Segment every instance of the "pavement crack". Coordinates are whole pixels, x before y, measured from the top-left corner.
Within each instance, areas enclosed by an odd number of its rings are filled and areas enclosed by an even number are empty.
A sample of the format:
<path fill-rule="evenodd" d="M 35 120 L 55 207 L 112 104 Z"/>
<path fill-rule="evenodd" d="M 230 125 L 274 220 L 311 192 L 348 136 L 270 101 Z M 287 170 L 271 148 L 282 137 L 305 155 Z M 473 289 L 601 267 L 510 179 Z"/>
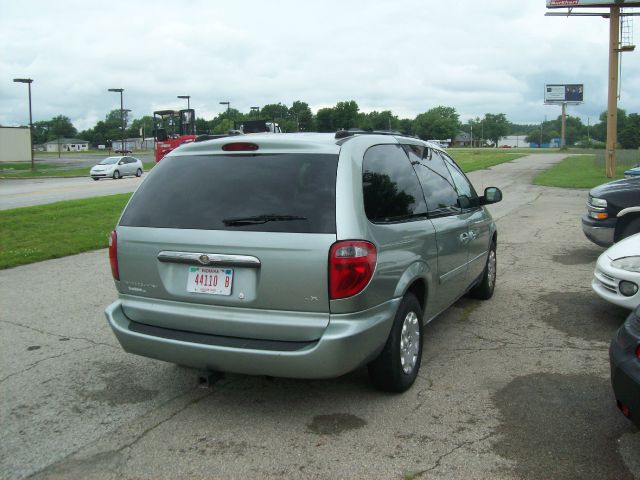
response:
<path fill-rule="evenodd" d="M 432 466 L 423 470 L 416 472 L 411 475 L 411 478 L 417 478 L 423 475 L 440 467 L 444 459 L 451 455 L 461 448 L 467 447 L 474 444 L 482 442 L 495 435 L 494 433 L 490 433 L 480 438 L 475 440 L 462 442 L 458 444 L 450 450 L 444 453 L 438 457 Z"/>
<path fill-rule="evenodd" d="M 76 340 L 84 341 L 96 346 L 104 346 L 119 350 L 119 348 L 111 344 L 100 342 L 84 337 L 77 337 L 68 335 L 64 335 L 58 334 L 19 323 L 6 320 L 0 320 L 0 323 L 4 323 L 19 327 L 33 331 L 44 335 L 51 336 L 57 338 L 66 338 Z"/>
<path fill-rule="evenodd" d="M 27 372 L 31 370 L 43 362 L 69 355 L 73 353 L 82 351 L 94 348 L 94 345 L 89 346 L 69 351 L 56 355 L 47 357 L 39 360 L 35 362 L 28 367 L 21 370 L 8 375 L 0 379 L 0 385 L 9 379 L 15 376 L 20 375 Z"/>

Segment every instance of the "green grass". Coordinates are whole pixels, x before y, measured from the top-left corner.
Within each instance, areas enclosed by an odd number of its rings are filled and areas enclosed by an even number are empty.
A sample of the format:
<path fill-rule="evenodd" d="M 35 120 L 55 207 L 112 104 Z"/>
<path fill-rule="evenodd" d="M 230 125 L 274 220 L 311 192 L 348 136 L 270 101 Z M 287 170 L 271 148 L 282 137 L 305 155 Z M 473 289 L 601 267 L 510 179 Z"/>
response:
<path fill-rule="evenodd" d="M 578 155 L 569 157 L 545 171 L 535 177 L 533 183 L 537 185 L 567 188 L 592 188 L 603 183 L 614 180 L 606 177 L 605 172 L 604 163 L 598 159 L 598 155 Z M 631 166 L 617 161 L 616 170 L 616 178 L 623 178 L 625 170 Z"/>
<path fill-rule="evenodd" d="M 60 202 L 41 206 L 27 207 L 0 211 L 0 269 L 4 269 L 49 259 L 62 257 L 87 251 L 108 247 L 108 235 L 114 227 L 131 194 L 116 195 Z"/>
<path fill-rule="evenodd" d="M 508 162 L 524 156 L 529 155 L 529 151 L 523 151 L 524 149 L 502 149 L 449 149 L 448 152 L 466 173 L 491 167 L 499 164 Z"/>
<path fill-rule="evenodd" d="M 31 172 L 31 164 L 27 162 L 25 163 L 19 163 L 4 163 L 0 164 L 0 178 L 8 179 L 17 178 L 59 177 L 88 177 L 89 173 L 90 167 L 70 168 L 63 165 L 42 164 L 36 163 L 36 170 Z M 156 163 L 154 162 L 143 162 L 144 171 L 150 171 Z"/>

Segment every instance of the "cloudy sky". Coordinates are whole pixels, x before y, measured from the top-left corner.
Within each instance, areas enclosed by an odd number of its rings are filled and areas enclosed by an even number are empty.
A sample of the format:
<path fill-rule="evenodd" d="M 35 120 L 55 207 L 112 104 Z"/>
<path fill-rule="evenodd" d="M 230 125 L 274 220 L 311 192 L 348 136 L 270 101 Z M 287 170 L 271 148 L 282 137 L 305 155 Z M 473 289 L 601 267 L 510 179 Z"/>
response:
<path fill-rule="evenodd" d="M 198 116 L 210 119 L 226 108 L 218 103 L 225 100 L 241 111 L 268 103 L 306 101 L 314 110 L 345 100 L 356 100 L 362 111 L 389 109 L 402 117 L 411 117 L 439 105 L 455 107 L 463 121 L 487 113 L 505 113 L 512 122 L 533 123 L 560 115 L 559 107 L 542 105 L 544 83 L 585 83 L 585 104 L 568 109 L 570 114 L 595 123 L 607 102 L 608 20 L 597 17 L 545 17 L 545 0 L 386 0 L 242 0 L 237 2 L 210 0 L 160 0 L 131 2 L 116 0 L 105 2 L 72 1 L 0 0 L 0 125 L 28 124 L 27 86 L 11 82 L 16 77 L 33 77 L 33 120 L 47 120 L 59 114 L 68 116 L 79 130 L 91 127 L 113 109 L 119 108 L 119 94 L 106 92 L 108 88 L 124 88 L 124 104 L 136 118 L 162 108 L 184 108 L 185 101 L 176 99 L 176 95 L 191 95 L 191 104 Z M 622 54 L 622 84 L 620 108 L 640 113 L 640 52 Z"/>

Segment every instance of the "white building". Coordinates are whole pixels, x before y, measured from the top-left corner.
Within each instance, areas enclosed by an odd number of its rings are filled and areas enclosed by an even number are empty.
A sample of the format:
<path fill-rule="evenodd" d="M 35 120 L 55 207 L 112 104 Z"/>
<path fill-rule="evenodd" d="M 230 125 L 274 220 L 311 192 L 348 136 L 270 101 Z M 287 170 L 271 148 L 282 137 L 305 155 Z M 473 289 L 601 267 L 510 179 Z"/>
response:
<path fill-rule="evenodd" d="M 497 146 L 500 147 L 523 148 L 529 148 L 530 144 L 525 141 L 526 135 L 513 135 L 511 136 L 501 137 L 499 141 Z"/>
<path fill-rule="evenodd" d="M 44 146 L 46 152 L 58 152 L 81 151 L 87 151 L 89 146 L 89 142 L 85 140 L 73 138 L 62 138 L 50 141 L 45 143 Z"/>
<path fill-rule="evenodd" d="M 141 150 L 154 150 L 154 137 L 148 137 L 146 138 L 128 138 L 124 140 L 125 148 L 124 150 L 132 151 Z M 121 146 L 122 144 L 122 140 L 114 139 L 111 144 L 111 149 L 114 151 L 122 150 Z"/>

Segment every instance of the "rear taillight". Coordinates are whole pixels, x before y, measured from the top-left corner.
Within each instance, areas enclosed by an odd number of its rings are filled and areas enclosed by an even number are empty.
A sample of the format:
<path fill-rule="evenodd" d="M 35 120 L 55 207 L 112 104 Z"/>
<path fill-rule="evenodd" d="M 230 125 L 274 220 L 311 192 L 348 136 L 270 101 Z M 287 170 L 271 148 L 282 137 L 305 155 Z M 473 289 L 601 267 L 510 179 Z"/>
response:
<path fill-rule="evenodd" d="M 259 149 L 258 145 L 254 143 L 244 142 L 233 142 L 235 143 L 230 143 L 223 145 L 222 150 L 225 151 L 255 151 Z"/>
<path fill-rule="evenodd" d="M 640 345 L 638 345 L 635 351 L 635 354 L 638 359 L 640 359 Z"/>
<path fill-rule="evenodd" d="M 341 241 L 334 244 L 330 249 L 329 268 L 329 290 L 331 299 L 339 299 L 349 297 L 357 294 L 363 290 L 369 282 L 374 272 L 377 259 L 377 253 L 376 248 L 372 243 L 364 241 Z"/>
<path fill-rule="evenodd" d="M 112 274 L 114 279 L 119 281 L 120 280 L 119 276 L 119 272 L 117 254 L 117 235 L 115 230 L 111 232 L 109 240 L 109 256 Z"/>

